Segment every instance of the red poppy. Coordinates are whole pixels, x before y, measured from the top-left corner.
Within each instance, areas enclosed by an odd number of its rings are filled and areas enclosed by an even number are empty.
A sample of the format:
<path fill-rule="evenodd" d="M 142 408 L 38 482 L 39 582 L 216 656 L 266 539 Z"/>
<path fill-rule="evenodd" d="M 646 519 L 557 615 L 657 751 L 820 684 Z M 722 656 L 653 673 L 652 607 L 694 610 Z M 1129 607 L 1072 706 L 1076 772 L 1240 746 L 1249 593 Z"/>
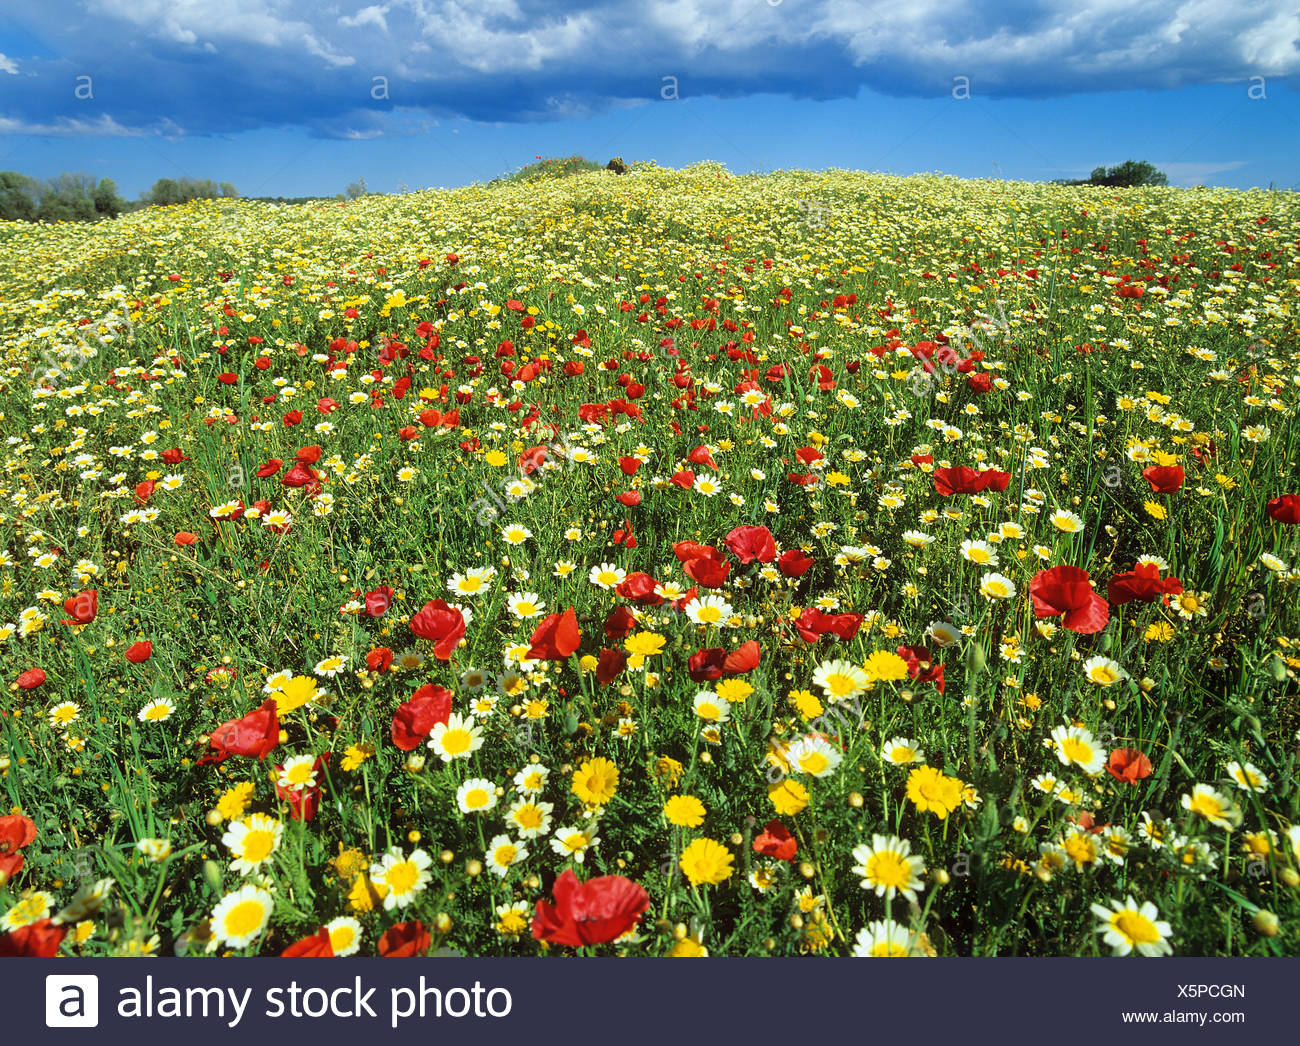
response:
<path fill-rule="evenodd" d="M 295 426 L 301 423 L 302 419 L 302 411 L 294 409 L 283 415 L 282 421 L 285 426 Z"/>
<path fill-rule="evenodd" d="M 744 565 L 756 560 L 766 564 L 776 557 L 776 546 L 773 536 L 765 526 L 743 525 L 734 529 L 726 535 L 724 541 L 730 551 Z"/>
<path fill-rule="evenodd" d="M 417 637 L 434 642 L 434 654 L 439 660 L 448 661 L 465 633 L 466 627 L 464 618 L 460 611 L 450 606 L 441 599 L 435 599 L 428 602 L 409 622 L 409 628 Z"/>
<path fill-rule="evenodd" d="M 1136 785 L 1138 781 L 1151 775 L 1153 767 L 1149 758 L 1136 748 L 1117 748 L 1111 752 L 1106 767 L 1108 771 L 1116 780 Z"/>
<path fill-rule="evenodd" d="M 452 694 L 444 688 L 435 684 L 425 684 L 415 691 L 412 697 L 398 707 L 392 719 L 391 736 L 394 743 L 402 751 L 411 751 L 427 739 L 436 725 L 448 721 L 452 706 Z"/>
<path fill-rule="evenodd" d="M 364 612 L 365 616 L 372 618 L 382 617 L 392 604 L 396 594 L 395 590 L 390 586 L 386 585 L 381 585 L 366 593 L 364 601 L 365 605 Z"/>
<path fill-rule="evenodd" d="M 1184 469 L 1180 466 L 1150 466 L 1143 470 L 1142 475 L 1155 493 L 1166 494 L 1175 492 L 1182 487 L 1185 477 Z"/>
<path fill-rule="evenodd" d="M 1097 824 L 1091 812 L 1083 811 L 1077 816 L 1070 814 L 1067 815 L 1067 819 L 1078 826 L 1091 834 L 1100 834 L 1110 823 Z"/>
<path fill-rule="evenodd" d="M 701 445 L 693 449 L 688 455 L 688 459 L 692 464 L 703 465 L 715 470 L 718 468 L 717 464 L 707 446 Z"/>
<path fill-rule="evenodd" d="M 27 670 L 20 674 L 17 678 L 17 684 L 20 689 L 27 690 L 35 689 L 44 683 L 47 677 L 43 669 L 38 667 Z"/>
<path fill-rule="evenodd" d="M 777 565 L 782 574 L 788 577 L 795 578 L 803 576 L 813 565 L 816 560 L 807 556 L 799 549 L 789 549 L 781 554 L 777 559 Z"/>
<path fill-rule="evenodd" d="M 828 615 L 814 608 L 807 608 L 802 611 L 794 623 L 801 636 L 806 642 L 815 643 L 824 635 L 831 634 L 845 642 L 852 640 L 864 619 L 864 615 L 849 613 L 834 615 Z"/>
<path fill-rule="evenodd" d="M 972 393 L 980 395 L 989 393 L 992 389 L 992 380 L 990 375 L 986 372 L 980 372 L 969 375 L 966 383 L 968 388 Z"/>
<path fill-rule="evenodd" d="M 695 558 L 721 558 L 720 554 L 715 547 L 686 539 L 674 543 L 673 550 L 676 557 L 684 564 Z"/>
<path fill-rule="evenodd" d="M 726 655 L 723 661 L 723 669 L 725 673 L 733 675 L 744 674 L 756 668 L 760 662 L 761 656 L 761 646 L 757 640 L 751 640 L 744 643 Z"/>
<path fill-rule="evenodd" d="M 145 662 L 152 656 L 153 649 L 152 642 L 147 640 L 134 643 L 126 650 L 125 655 L 126 660 L 131 663 L 138 664 Z"/>
<path fill-rule="evenodd" d="M 328 929 L 322 925 L 314 934 L 304 937 L 281 952 L 281 957 L 333 957 L 334 954 Z"/>
<path fill-rule="evenodd" d="M 520 470 L 526 475 L 530 475 L 544 465 L 547 455 L 545 446 L 538 445 L 527 449 L 521 455 L 519 461 Z"/>
<path fill-rule="evenodd" d="M 754 852 L 766 856 L 772 856 L 784 861 L 792 861 L 797 853 L 797 842 L 794 838 L 779 820 L 772 820 L 765 826 L 764 830 L 752 843 Z"/>
<path fill-rule="evenodd" d="M 5 935 L 0 935 L 0 958 L 11 957 L 48 958 L 55 956 L 67 931 L 67 926 L 56 926 L 50 918 L 45 918 L 33 923 L 19 928 Z"/>
<path fill-rule="evenodd" d="M 259 478 L 267 478 L 274 475 L 279 471 L 283 464 L 282 459 L 276 458 L 271 458 L 257 470 L 256 475 Z"/>
<path fill-rule="evenodd" d="M 316 776 L 316 784 L 309 787 L 290 787 L 279 784 L 278 778 L 283 766 L 277 766 L 270 776 L 274 784 L 277 797 L 289 804 L 291 819 L 310 822 L 315 816 L 319 808 L 324 782 L 324 771 L 330 761 L 331 753 L 325 752 L 315 759 L 312 769 Z"/>
<path fill-rule="evenodd" d="M 97 590 L 82 591 L 76 595 L 64 601 L 64 609 L 72 618 L 63 620 L 64 624 L 84 625 L 93 621 L 97 615 Z"/>
<path fill-rule="evenodd" d="M 940 495 L 947 497 L 957 493 L 970 494 L 978 493 L 988 489 L 996 491 L 1005 491 L 1010 481 L 1011 473 L 993 469 L 979 471 L 963 466 L 951 468 L 939 468 L 934 470 L 933 475 L 936 490 Z"/>
<path fill-rule="evenodd" d="M 162 451 L 161 456 L 167 464 L 174 465 L 187 458 L 179 448 L 170 448 Z"/>
<path fill-rule="evenodd" d="M 689 489 L 693 485 L 695 478 L 695 473 L 690 470 L 681 470 L 674 473 L 670 478 L 671 483 L 683 489 Z"/>
<path fill-rule="evenodd" d="M 684 561 L 683 570 L 687 575 L 704 587 L 714 589 L 722 587 L 730 571 L 730 563 L 726 560 L 718 557 L 716 550 L 710 549 L 711 555 L 704 555 Z"/>
<path fill-rule="evenodd" d="M 1266 506 L 1266 511 L 1272 520 L 1293 525 L 1300 524 L 1300 495 L 1288 494 L 1270 500 Z"/>
<path fill-rule="evenodd" d="M 569 607 L 565 612 L 549 614 L 532 634 L 528 654 L 529 659 L 564 660 L 576 651 L 581 641 L 581 635 L 573 608 Z"/>
<path fill-rule="evenodd" d="M 173 541 L 179 547 L 191 546 L 197 542 L 198 536 L 190 532 L 184 531 L 180 531 L 175 534 Z"/>
<path fill-rule="evenodd" d="M 393 651 L 387 647 L 375 647 L 368 652 L 365 659 L 369 669 L 380 674 L 387 672 L 393 662 L 394 656 Z"/>
<path fill-rule="evenodd" d="M 378 954 L 382 957 L 413 957 L 425 954 L 432 942 L 431 935 L 423 924 L 417 920 L 407 922 L 397 923 L 390 927 L 381 937 L 378 943 Z"/>
<path fill-rule="evenodd" d="M 1117 606 L 1135 600 L 1151 603 L 1165 594 L 1179 594 L 1184 590 L 1178 578 L 1161 579 L 1159 575 L 1159 567 L 1153 563 L 1143 563 L 1135 566 L 1135 570 L 1115 575 L 1108 583 L 1108 600 Z"/>
<path fill-rule="evenodd" d="M 616 500 L 625 507 L 635 507 L 641 504 L 643 498 L 642 493 L 638 490 L 632 490 L 618 494 Z"/>
<path fill-rule="evenodd" d="M 721 648 L 709 648 L 700 650 L 689 657 L 688 666 L 689 674 L 692 681 L 699 683 L 714 681 L 723 677 L 726 657 L 726 651 Z"/>
<path fill-rule="evenodd" d="M 317 472 L 305 463 L 298 461 L 284 475 L 281 480 L 283 486 L 291 488 L 301 488 L 318 481 L 320 477 Z"/>
<path fill-rule="evenodd" d="M 600 686 L 607 686 L 626 669 L 628 660 L 627 654 L 621 650 L 605 648 L 601 651 L 596 669 L 596 675 Z"/>
<path fill-rule="evenodd" d="M 570 868 L 558 877 L 553 888 L 554 904 L 538 900 L 532 925 L 532 934 L 536 939 L 572 947 L 600 944 L 614 940 L 634 927 L 649 906 L 649 897 L 645 890 L 635 882 L 619 875 L 598 876 L 583 884 Z"/>
<path fill-rule="evenodd" d="M 622 456 L 618 458 L 618 463 L 622 472 L 628 476 L 634 475 L 643 463 L 640 458 L 628 456 Z"/>
<path fill-rule="evenodd" d="M 259 708 L 238 719 L 225 722 L 212 731 L 208 744 L 209 752 L 198 760 L 198 766 L 222 762 L 231 755 L 256 757 L 260 763 L 279 742 L 279 724 L 275 700 L 271 696 Z"/>
<path fill-rule="evenodd" d="M 933 682 L 941 695 L 945 691 L 944 670 L 942 664 L 933 665 L 927 648 L 920 646 L 911 646 L 901 645 L 896 648 L 896 652 L 907 661 L 909 677 L 919 682 Z"/>
<path fill-rule="evenodd" d="M 610 613 L 604 624 L 604 632 L 607 639 L 611 642 L 621 642 L 637 626 L 636 618 L 626 607 L 618 606 Z"/>
<path fill-rule="evenodd" d="M 16 814 L 0 817 L 0 885 L 18 873 L 24 865 L 24 856 L 18 852 L 36 839 L 37 831 L 35 823 L 24 815 Z"/>
<path fill-rule="evenodd" d="M 635 572 L 627 575 L 621 583 L 616 587 L 615 592 L 621 597 L 641 606 L 657 606 L 663 603 L 663 597 L 656 592 L 658 584 L 651 575 L 641 572 Z"/>
<path fill-rule="evenodd" d="M 1107 601 L 1091 589 L 1088 572 L 1075 566 L 1063 565 L 1038 572 L 1029 585 L 1036 617 L 1041 618 L 1064 614 L 1064 627 L 1078 633 L 1091 634 L 1101 631 L 1110 617 Z"/>
<path fill-rule="evenodd" d="M 153 493 L 155 489 L 155 482 L 146 480 L 138 484 L 135 489 L 135 499 L 138 504 L 142 505 L 146 504 Z"/>

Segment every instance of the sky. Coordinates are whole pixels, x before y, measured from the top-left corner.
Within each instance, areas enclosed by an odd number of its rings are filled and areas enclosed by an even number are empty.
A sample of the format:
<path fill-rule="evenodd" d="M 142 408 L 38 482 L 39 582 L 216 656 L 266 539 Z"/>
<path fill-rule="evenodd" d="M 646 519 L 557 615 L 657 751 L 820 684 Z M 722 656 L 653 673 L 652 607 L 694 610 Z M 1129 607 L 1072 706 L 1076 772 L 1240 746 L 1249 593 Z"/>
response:
<path fill-rule="evenodd" d="M 335 195 L 361 177 L 371 191 L 388 192 L 485 182 L 542 157 L 582 155 L 602 163 L 614 156 L 678 167 L 709 159 L 737 172 L 830 168 L 1040 181 L 1087 176 L 1094 167 L 1144 158 L 1167 173 L 1172 184 L 1300 189 L 1300 5 L 1294 0 L 1069 0 L 610 0 L 393 0 L 383 3 L 260 0 L 12 0 L 0 20 L 0 168 L 47 178 L 69 170 L 113 178 L 127 198 L 136 198 L 158 178 L 188 176 L 231 182 L 245 196 Z"/>

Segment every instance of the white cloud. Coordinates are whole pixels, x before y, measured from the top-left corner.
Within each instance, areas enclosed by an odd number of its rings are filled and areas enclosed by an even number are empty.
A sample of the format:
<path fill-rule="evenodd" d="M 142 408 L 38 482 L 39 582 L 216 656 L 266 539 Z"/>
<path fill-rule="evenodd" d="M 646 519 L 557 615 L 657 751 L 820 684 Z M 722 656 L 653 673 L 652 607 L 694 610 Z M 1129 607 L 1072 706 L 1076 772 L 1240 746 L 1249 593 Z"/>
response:
<path fill-rule="evenodd" d="M 177 60 L 200 63 L 214 103 L 208 108 L 187 94 L 186 125 L 199 132 L 295 121 L 341 134 L 348 128 L 371 133 L 349 115 L 369 102 L 374 75 L 389 78 L 392 103 L 488 121 L 546 120 L 658 99 L 665 75 L 679 77 L 681 97 L 774 93 L 798 97 L 853 98 L 864 88 L 893 96 L 945 97 L 964 76 L 975 98 L 1030 97 L 1240 83 L 1244 91 L 1253 76 L 1300 85 L 1300 11 L 1295 0 L 1033 0 L 779 0 L 506 0 L 82 0 L 90 15 L 76 31 L 80 60 L 130 48 L 132 75 L 142 84 L 176 83 Z M 37 123 L 63 110 L 44 98 L 44 108 L 13 100 L 6 111 Z M 148 123 L 159 104 L 130 116 L 115 108 L 130 123 Z M 270 94 L 283 101 L 272 114 L 262 102 Z M 0 55 L 0 71 L 16 72 L 16 63 Z"/>
<path fill-rule="evenodd" d="M 366 25 L 374 25 L 384 32 L 388 33 L 388 27 L 385 16 L 388 10 L 388 5 L 370 5 L 362 9 L 351 16 L 339 16 L 338 24 L 345 27 L 356 28 Z"/>
<path fill-rule="evenodd" d="M 16 75 L 18 74 L 18 66 L 15 60 L 9 58 L 4 54 L 0 52 L 0 72 Z"/>
<path fill-rule="evenodd" d="M 156 136 L 174 138 L 184 135 L 184 130 L 168 118 L 148 127 L 131 127 L 120 124 L 110 114 L 102 114 L 93 120 L 77 118 L 60 117 L 51 122 L 41 123 L 9 117 L 0 116 L 0 135 L 15 134 L 56 137 L 129 137 L 134 138 Z"/>
<path fill-rule="evenodd" d="M 1205 183 L 1206 179 L 1218 174 L 1240 169 L 1246 165 L 1246 160 L 1228 161 L 1180 162 L 1153 162 L 1154 166 L 1165 172 L 1173 183 L 1187 186 Z"/>
<path fill-rule="evenodd" d="M 131 0 L 89 0 L 88 6 L 92 11 L 129 23 L 162 40 L 187 45 L 217 41 L 243 42 L 279 49 L 299 47 L 335 66 L 352 64 L 355 59 L 338 51 L 328 40 L 324 20 L 314 4 L 302 3 L 296 17 L 281 17 L 281 12 L 290 12 L 294 5 L 285 0 Z"/>

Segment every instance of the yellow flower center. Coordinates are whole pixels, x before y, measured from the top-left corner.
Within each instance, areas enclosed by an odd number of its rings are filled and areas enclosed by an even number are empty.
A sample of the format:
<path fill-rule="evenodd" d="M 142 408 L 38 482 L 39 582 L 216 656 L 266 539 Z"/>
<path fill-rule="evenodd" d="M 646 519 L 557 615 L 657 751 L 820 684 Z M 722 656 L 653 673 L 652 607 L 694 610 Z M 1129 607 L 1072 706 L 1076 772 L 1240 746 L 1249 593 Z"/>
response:
<path fill-rule="evenodd" d="M 313 762 L 302 761 L 286 769 L 285 778 L 289 785 L 298 787 L 310 784 L 314 778 Z"/>
<path fill-rule="evenodd" d="M 445 752 L 450 755 L 457 755 L 468 751 L 472 740 L 469 731 L 458 728 L 445 731 L 442 736 L 442 746 Z"/>
<path fill-rule="evenodd" d="M 821 752 L 814 751 L 804 755 L 800 758 L 799 763 L 801 770 L 815 776 L 826 771 L 829 764 L 827 757 Z"/>
<path fill-rule="evenodd" d="M 1111 920 L 1112 926 L 1133 945 L 1148 944 L 1155 944 L 1159 942 L 1160 936 L 1153 922 L 1138 912 L 1130 910 L 1125 910 L 1114 915 Z"/>
<path fill-rule="evenodd" d="M 225 935 L 234 938 L 247 936 L 257 931 L 261 925 L 265 914 L 262 902 L 255 900 L 246 900 L 234 906 L 227 915 L 225 921 Z"/>
<path fill-rule="evenodd" d="M 261 862 L 271 854 L 275 846 L 275 837 L 272 832 L 260 829 L 247 832 L 244 837 L 242 851 L 242 858 L 246 861 L 253 864 Z"/>
<path fill-rule="evenodd" d="M 1190 810 L 1208 819 L 1222 818 L 1224 812 L 1220 803 L 1212 796 L 1204 794 L 1198 794 L 1193 796 L 1190 803 Z"/>
<path fill-rule="evenodd" d="M 412 861 L 408 860 L 395 864 L 386 871 L 385 878 L 386 884 L 394 893 L 399 895 L 409 892 L 417 883 L 419 876 L 419 869 Z"/>
<path fill-rule="evenodd" d="M 1069 858 L 1079 864 L 1091 863 L 1096 858 L 1096 850 L 1091 839 L 1079 834 L 1068 836 L 1062 846 Z"/>
<path fill-rule="evenodd" d="M 891 851 L 878 852 L 866 863 L 866 876 L 873 884 L 883 886 L 888 889 L 900 890 L 906 888 L 911 876 L 911 867 L 901 855 Z"/>
<path fill-rule="evenodd" d="M 1062 742 L 1062 751 L 1068 760 L 1078 763 L 1087 763 L 1092 757 L 1092 748 L 1074 736 L 1067 736 Z"/>

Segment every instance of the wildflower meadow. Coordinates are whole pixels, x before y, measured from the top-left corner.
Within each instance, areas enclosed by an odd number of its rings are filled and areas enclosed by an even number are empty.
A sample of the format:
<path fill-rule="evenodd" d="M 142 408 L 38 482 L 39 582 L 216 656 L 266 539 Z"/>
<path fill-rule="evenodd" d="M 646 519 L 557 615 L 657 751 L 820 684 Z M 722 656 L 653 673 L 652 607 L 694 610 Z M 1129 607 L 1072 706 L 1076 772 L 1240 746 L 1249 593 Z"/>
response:
<path fill-rule="evenodd" d="M 1289 192 L 1073 186 L 832 172 L 734 176 L 715 163 L 675 171 L 644 162 L 433 191 L 296 205 L 206 199 L 93 224 L 0 222 L 0 955 L 1265 956 L 1300 952 L 1300 425 L 1300 198 Z"/>

